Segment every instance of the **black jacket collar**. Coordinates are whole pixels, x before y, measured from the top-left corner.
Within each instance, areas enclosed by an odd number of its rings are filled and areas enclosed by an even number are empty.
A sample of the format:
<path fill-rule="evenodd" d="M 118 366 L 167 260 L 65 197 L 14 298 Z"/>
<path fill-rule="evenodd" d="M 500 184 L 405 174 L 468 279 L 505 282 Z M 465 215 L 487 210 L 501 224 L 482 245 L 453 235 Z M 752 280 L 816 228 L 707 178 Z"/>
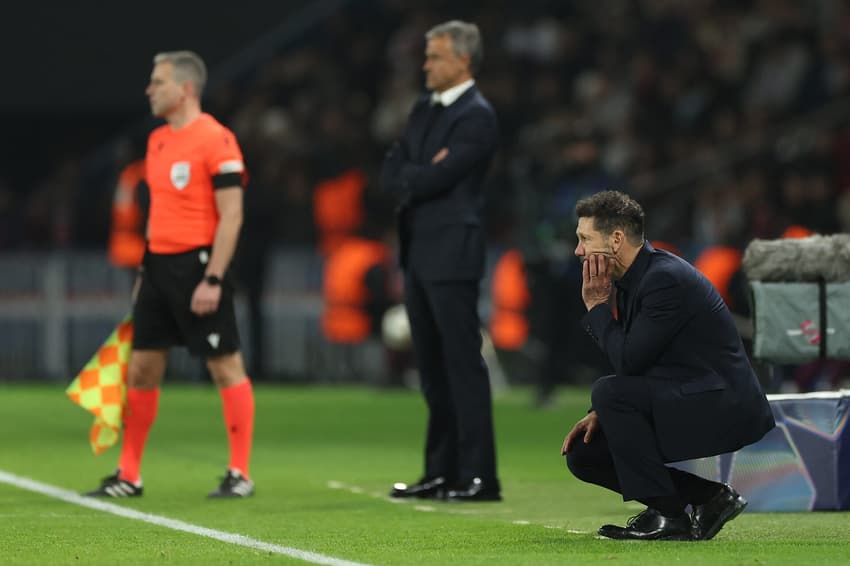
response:
<path fill-rule="evenodd" d="M 634 261 L 621 279 L 615 282 L 616 286 L 624 291 L 628 291 L 636 286 L 642 278 L 649 266 L 651 255 L 656 251 L 647 240 L 645 241 Z"/>

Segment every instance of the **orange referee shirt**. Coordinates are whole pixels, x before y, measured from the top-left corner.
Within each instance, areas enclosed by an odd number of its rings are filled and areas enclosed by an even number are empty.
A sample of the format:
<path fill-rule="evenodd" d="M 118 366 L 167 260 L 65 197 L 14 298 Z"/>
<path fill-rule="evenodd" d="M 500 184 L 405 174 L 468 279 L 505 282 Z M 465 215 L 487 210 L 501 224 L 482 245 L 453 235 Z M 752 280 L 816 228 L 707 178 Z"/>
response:
<path fill-rule="evenodd" d="M 214 194 L 217 179 L 227 179 L 238 173 L 240 180 L 244 172 L 243 157 L 234 134 L 209 114 L 203 112 L 197 119 L 177 130 L 166 124 L 154 130 L 149 136 L 146 158 L 146 174 L 150 192 L 150 205 L 148 229 L 149 249 L 155 253 L 170 254 L 212 244 L 219 219 Z M 230 186 L 241 185 L 241 181 L 226 184 Z"/>

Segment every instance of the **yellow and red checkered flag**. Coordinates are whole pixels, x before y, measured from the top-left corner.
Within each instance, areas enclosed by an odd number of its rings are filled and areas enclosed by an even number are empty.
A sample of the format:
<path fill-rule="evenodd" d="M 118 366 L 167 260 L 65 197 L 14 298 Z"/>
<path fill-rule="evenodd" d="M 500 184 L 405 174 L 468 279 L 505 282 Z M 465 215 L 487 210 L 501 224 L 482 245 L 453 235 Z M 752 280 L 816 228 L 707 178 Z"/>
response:
<path fill-rule="evenodd" d="M 90 430 L 89 439 L 94 454 L 100 454 L 117 442 L 122 423 L 122 415 L 126 397 L 126 381 L 133 334 L 132 315 L 128 315 L 116 328 L 65 391 L 71 400 L 95 415 L 95 420 Z"/>

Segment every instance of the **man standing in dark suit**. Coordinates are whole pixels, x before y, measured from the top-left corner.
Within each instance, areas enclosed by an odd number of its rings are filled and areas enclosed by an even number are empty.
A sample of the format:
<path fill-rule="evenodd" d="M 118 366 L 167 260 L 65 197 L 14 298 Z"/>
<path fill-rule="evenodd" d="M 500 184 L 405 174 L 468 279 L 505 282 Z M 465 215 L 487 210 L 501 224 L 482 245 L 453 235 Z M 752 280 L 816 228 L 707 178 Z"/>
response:
<path fill-rule="evenodd" d="M 664 464 L 731 452 L 755 442 L 775 426 L 772 413 L 746 355 L 730 312 L 714 287 L 695 268 L 677 256 L 652 247 L 644 238 L 644 213 L 640 205 L 625 194 L 607 190 L 579 202 L 576 207 L 578 219 L 576 255 L 583 260 L 582 296 L 588 311 L 582 320 L 583 326 L 608 357 L 616 373 L 595 381 L 591 396 L 592 409 L 567 434 L 562 449 L 571 472 L 580 479 L 621 493 L 625 500 L 637 500 L 648 507 L 624 527 L 604 525 L 598 534 L 613 539 L 663 540 L 708 540 L 746 507 L 746 501 L 729 485 L 713 482 Z M 684 511 L 691 504 L 692 517 Z"/>
<path fill-rule="evenodd" d="M 482 341 L 477 307 L 485 260 L 485 244 L 480 215 L 483 203 L 482 183 L 498 143 L 498 126 L 494 111 L 476 87 L 473 77 L 480 65 L 483 54 L 480 33 L 475 24 L 453 20 L 428 30 L 424 67 L 427 88 L 432 92 L 416 101 L 402 137 L 386 155 L 381 176 L 382 186 L 400 201 L 398 222 L 401 265 L 405 274 L 405 304 L 410 321 L 413 345 L 423 392 L 429 409 L 424 476 L 414 484 L 396 483 L 390 496 L 467 501 L 496 501 L 502 499 L 496 469 L 491 393 L 488 372 L 480 353 Z"/>

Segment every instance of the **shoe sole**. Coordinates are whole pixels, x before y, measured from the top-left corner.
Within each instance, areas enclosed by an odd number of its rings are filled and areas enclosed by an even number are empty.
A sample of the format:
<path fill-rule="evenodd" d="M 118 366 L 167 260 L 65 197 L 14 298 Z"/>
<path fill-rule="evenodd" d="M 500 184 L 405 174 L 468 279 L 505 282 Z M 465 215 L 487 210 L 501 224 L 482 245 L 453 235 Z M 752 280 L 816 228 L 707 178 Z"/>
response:
<path fill-rule="evenodd" d="M 629 537 L 625 537 L 605 535 L 599 532 L 596 533 L 596 538 L 607 540 L 623 540 L 650 541 L 648 542 L 657 541 L 684 542 L 694 541 L 694 537 L 686 533 L 683 533 L 679 535 L 670 535 L 665 537 L 651 538 Z"/>
<path fill-rule="evenodd" d="M 426 494 L 410 494 L 395 492 L 391 492 L 389 495 L 390 498 L 399 499 L 409 499 L 432 500 L 442 500 L 446 498 L 439 492 Z"/>
<path fill-rule="evenodd" d="M 739 496 L 738 497 L 735 502 L 735 506 L 727 513 L 721 516 L 713 528 L 705 533 L 699 540 L 711 540 L 722 529 L 725 524 L 734 519 L 743 512 L 748 504 L 746 500 Z"/>
<path fill-rule="evenodd" d="M 253 497 L 253 493 L 242 495 L 218 495 L 208 494 L 206 499 L 244 499 L 249 497 Z"/>
<path fill-rule="evenodd" d="M 126 495 L 118 496 L 105 493 L 83 493 L 82 496 L 91 498 L 108 499 L 120 499 L 135 498 L 142 497 L 142 494 L 138 494 Z"/>
<path fill-rule="evenodd" d="M 679 541 L 683 542 L 696 540 L 689 534 L 685 533 L 677 535 L 671 535 L 662 537 L 654 538 L 625 537 L 605 535 L 601 533 L 597 532 L 597 537 L 603 539 L 607 540 L 630 541 Z"/>
<path fill-rule="evenodd" d="M 453 498 L 447 498 L 443 500 L 450 503 L 497 503 L 503 500 L 500 498 L 473 499 Z"/>
<path fill-rule="evenodd" d="M 444 499 L 445 501 L 455 503 L 461 503 L 492 502 L 500 502 L 503 500 L 501 496 L 494 496 L 474 497 L 470 498 L 446 496 Z"/>

